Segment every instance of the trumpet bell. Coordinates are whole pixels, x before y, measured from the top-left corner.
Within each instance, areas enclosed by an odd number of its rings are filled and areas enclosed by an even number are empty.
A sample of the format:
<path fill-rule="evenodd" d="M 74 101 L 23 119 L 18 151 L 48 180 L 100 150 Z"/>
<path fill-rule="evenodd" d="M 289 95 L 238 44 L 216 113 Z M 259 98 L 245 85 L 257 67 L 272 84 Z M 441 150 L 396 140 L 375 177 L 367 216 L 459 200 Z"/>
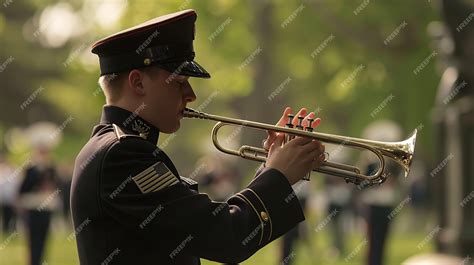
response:
<path fill-rule="evenodd" d="M 408 177 L 410 169 L 412 163 L 415 150 L 416 139 L 417 135 L 417 130 L 415 129 L 406 140 L 399 142 L 386 146 L 386 151 L 383 153 L 388 156 L 397 162 L 403 167 L 405 175 L 403 176 Z"/>

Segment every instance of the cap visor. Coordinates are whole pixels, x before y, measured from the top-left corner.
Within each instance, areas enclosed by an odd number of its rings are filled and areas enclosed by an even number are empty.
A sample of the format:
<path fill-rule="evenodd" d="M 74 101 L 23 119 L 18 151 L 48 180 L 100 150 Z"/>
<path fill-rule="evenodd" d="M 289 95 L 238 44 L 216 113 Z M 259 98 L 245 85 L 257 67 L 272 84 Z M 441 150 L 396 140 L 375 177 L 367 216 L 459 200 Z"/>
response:
<path fill-rule="evenodd" d="M 201 78 L 210 78 L 210 74 L 200 65 L 197 62 L 193 61 L 185 61 L 183 62 L 169 63 L 157 65 L 160 67 L 174 74 L 179 75 L 189 76 Z"/>

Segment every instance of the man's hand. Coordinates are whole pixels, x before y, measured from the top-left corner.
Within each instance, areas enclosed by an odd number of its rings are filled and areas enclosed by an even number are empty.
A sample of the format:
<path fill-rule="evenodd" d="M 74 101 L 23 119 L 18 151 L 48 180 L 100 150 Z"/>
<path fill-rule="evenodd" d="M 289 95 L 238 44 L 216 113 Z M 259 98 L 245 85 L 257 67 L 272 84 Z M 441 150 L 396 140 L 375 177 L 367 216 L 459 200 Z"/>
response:
<path fill-rule="evenodd" d="M 263 147 L 269 150 L 269 154 L 266 163 L 266 167 L 274 168 L 283 173 L 287 178 L 291 185 L 298 181 L 314 168 L 319 167 L 325 158 L 324 152 L 325 150 L 324 146 L 318 141 L 309 138 L 301 137 L 297 137 L 283 145 L 285 134 L 272 132 L 268 131 L 268 136 Z M 314 113 L 312 112 L 307 115 L 307 110 L 303 107 L 295 117 L 306 115 L 302 125 L 307 127 L 308 123 L 307 118 L 314 118 Z M 288 120 L 287 115 L 291 113 L 291 108 L 287 107 L 277 125 L 278 126 L 284 126 Z M 311 126 L 315 127 L 319 125 L 321 119 L 317 118 Z M 298 122 L 296 118 L 293 121 L 293 125 L 297 126 Z"/>
<path fill-rule="evenodd" d="M 320 124 L 321 120 L 322 119 L 318 118 L 314 119 L 315 118 L 315 116 L 314 112 L 311 112 L 307 115 L 306 116 L 307 110 L 306 108 L 301 108 L 299 112 L 295 115 L 295 117 L 292 122 L 293 126 L 295 126 L 299 123 L 297 117 L 301 115 L 302 116 L 306 115 L 303 121 L 303 126 L 305 127 L 309 124 L 308 120 L 310 117 L 315 120 L 311 123 L 312 127 L 315 128 Z M 277 133 L 273 131 L 267 131 L 268 135 L 263 144 L 264 149 L 269 150 L 271 145 L 272 145 L 276 138 L 276 136 L 282 133 Z M 287 115 L 292 113 L 292 111 L 291 107 L 286 107 L 280 119 L 276 124 L 276 126 L 284 127 L 287 123 L 288 119 Z"/>

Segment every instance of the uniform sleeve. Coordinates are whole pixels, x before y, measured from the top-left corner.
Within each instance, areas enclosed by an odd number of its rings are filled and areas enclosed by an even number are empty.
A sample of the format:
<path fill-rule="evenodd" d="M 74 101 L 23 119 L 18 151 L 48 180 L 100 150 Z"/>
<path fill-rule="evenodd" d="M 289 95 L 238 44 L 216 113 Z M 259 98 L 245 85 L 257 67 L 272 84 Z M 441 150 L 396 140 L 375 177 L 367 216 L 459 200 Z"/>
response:
<path fill-rule="evenodd" d="M 218 208 L 214 210 L 213 226 L 207 230 L 208 236 L 196 241 L 196 249 L 200 256 L 209 259 L 222 262 L 240 262 L 248 258 L 259 249 L 288 231 L 298 223 L 304 220 L 304 216 L 297 199 L 293 199 L 293 191 L 285 176 L 275 169 L 266 168 L 243 190 L 234 195 L 224 204 L 218 205 L 222 210 Z M 223 252 L 222 246 L 227 246 Z"/>
<path fill-rule="evenodd" d="M 155 242 L 172 242 L 166 246 L 160 245 L 161 250 L 166 247 L 170 258 L 184 253 L 220 262 L 240 262 L 248 258 L 259 249 L 283 234 L 305 218 L 297 199 L 292 199 L 293 190 L 284 175 L 275 169 L 266 168 L 244 189 L 233 196 L 226 202 L 214 202 L 205 194 L 201 194 L 190 188 L 186 183 L 169 179 L 169 174 L 159 170 L 153 174 L 153 165 L 163 162 L 156 154 L 155 147 L 138 139 L 122 139 L 122 141 L 112 146 L 106 155 L 103 163 L 100 188 L 101 205 L 104 213 L 128 229 L 135 230 L 136 234 Z M 152 191 L 148 191 L 135 182 L 136 176 L 155 174 L 156 182 L 167 183 Z"/>

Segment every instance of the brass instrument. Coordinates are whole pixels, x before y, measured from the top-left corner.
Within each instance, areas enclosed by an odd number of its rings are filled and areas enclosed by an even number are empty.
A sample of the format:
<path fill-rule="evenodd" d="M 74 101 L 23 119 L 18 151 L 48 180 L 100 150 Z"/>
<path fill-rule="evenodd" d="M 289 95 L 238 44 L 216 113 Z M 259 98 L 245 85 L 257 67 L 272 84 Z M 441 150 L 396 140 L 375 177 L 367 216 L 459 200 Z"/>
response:
<path fill-rule="evenodd" d="M 184 117 L 211 120 L 219 122 L 214 127 L 212 131 L 212 140 L 216 148 L 225 153 L 256 161 L 265 162 L 268 155 L 268 151 L 262 148 L 252 146 L 244 145 L 237 150 L 229 149 L 222 146 L 218 140 L 218 130 L 224 126 L 229 125 L 237 125 L 252 128 L 283 133 L 293 136 L 308 137 L 324 143 L 336 144 L 361 149 L 365 149 L 376 155 L 380 163 L 377 171 L 370 175 L 366 175 L 362 174 L 359 168 L 349 165 L 327 161 L 327 160 L 319 167 L 312 170 L 315 171 L 344 178 L 348 182 L 358 185 L 370 186 L 383 183 L 386 179 L 388 175 L 384 172 L 385 166 L 385 156 L 390 158 L 403 167 L 405 174 L 405 178 L 408 175 L 414 152 L 417 130 L 416 130 L 405 140 L 397 142 L 386 142 L 369 140 L 336 135 L 302 130 L 301 127 L 301 117 L 299 129 L 282 127 L 268 124 L 214 115 L 186 108 L 183 115 Z M 291 124 L 292 115 L 289 122 Z"/>

